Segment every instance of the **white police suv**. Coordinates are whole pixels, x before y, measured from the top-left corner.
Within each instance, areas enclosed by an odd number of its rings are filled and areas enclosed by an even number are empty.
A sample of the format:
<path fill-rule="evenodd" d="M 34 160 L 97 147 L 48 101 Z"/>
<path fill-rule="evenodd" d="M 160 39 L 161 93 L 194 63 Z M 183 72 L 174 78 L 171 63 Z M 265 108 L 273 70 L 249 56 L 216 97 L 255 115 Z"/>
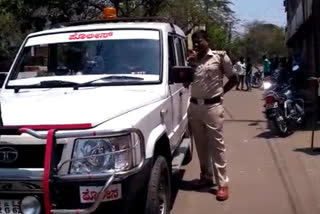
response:
<path fill-rule="evenodd" d="M 189 90 L 183 87 L 183 83 L 190 81 L 192 77 L 192 69 L 187 66 L 185 35 L 180 28 L 170 23 L 154 19 L 113 19 L 107 20 L 73 23 L 29 35 L 22 44 L 1 91 L 0 100 L 4 127 L 0 129 L 0 214 L 52 214 L 127 213 L 166 214 L 170 212 L 171 181 L 172 171 L 179 168 L 183 156 L 185 163 L 191 161 L 192 145 L 185 135 L 187 128 L 187 113 Z"/>

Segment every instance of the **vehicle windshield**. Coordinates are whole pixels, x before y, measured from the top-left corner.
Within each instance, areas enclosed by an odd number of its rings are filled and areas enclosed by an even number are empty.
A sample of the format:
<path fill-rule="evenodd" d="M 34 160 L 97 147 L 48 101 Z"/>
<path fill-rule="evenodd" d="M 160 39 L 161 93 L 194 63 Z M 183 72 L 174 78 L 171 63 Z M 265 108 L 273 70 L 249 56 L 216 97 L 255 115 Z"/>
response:
<path fill-rule="evenodd" d="M 49 87 L 65 87 L 69 85 L 65 83 L 75 83 L 70 85 L 79 84 L 88 85 L 83 83 L 90 82 L 89 85 L 121 84 L 135 84 L 159 82 L 161 76 L 160 67 L 160 40 L 158 31 L 120 30 L 115 31 L 101 32 L 101 31 L 78 33 L 64 33 L 47 35 L 35 37 L 31 37 L 27 42 L 16 62 L 16 64 L 8 82 L 8 87 L 48 87 L 48 84 L 40 84 L 45 81 L 52 81 Z M 114 78 L 114 76 L 118 76 L 121 78 Z M 65 84 L 60 84 L 62 80 Z M 106 78 L 109 76 L 113 78 Z"/>

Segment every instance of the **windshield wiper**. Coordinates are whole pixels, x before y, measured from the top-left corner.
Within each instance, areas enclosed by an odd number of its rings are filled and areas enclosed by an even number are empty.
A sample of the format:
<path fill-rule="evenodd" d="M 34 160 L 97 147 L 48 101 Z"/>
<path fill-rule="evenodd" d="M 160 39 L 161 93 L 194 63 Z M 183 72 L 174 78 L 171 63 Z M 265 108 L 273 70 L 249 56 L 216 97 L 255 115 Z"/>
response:
<path fill-rule="evenodd" d="M 145 79 L 139 77 L 125 76 L 119 76 L 113 75 L 115 76 L 111 76 L 103 77 L 89 81 L 84 83 L 78 84 L 74 86 L 74 90 L 76 90 L 80 87 L 90 86 L 92 82 L 93 83 L 97 81 L 103 80 L 106 81 L 115 80 L 120 81 L 118 80 L 123 81 L 127 81 L 138 80 L 140 81 Z"/>
<path fill-rule="evenodd" d="M 13 86 L 15 94 L 16 93 L 18 93 L 20 89 L 26 88 L 43 87 L 48 87 L 65 86 L 70 86 L 68 87 L 74 86 L 80 84 L 78 83 L 68 81 L 58 80 L 48 80 L 46 81 L 42 81 L 38 83 L 29 85 L 19 85 Z"/>

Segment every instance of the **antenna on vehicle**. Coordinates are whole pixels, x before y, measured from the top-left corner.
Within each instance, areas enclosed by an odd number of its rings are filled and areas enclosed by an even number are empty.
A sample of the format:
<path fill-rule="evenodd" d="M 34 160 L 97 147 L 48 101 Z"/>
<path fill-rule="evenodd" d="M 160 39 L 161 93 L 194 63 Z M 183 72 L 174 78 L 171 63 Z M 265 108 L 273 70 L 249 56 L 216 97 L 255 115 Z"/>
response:
<path fill-rule="evenodd" d="M 171 22 L 170 21 L 170 25 L 172 29 L 174 34 L 176 34 L 176 32 L 174 24 Z"/>

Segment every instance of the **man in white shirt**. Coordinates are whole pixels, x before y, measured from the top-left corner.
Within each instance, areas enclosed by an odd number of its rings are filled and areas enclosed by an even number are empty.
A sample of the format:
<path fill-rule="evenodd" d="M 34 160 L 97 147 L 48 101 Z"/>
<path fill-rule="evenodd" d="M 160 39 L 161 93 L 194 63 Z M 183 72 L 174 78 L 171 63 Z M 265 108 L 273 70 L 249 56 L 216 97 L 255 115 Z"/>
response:
<path fill-rule="evenodd" d="M 246 69 L 246 65 L 244 61 L 244 57 L 240 57 L 239 61 L 234 65 L 234 69 L 237 74 L 238 78 L 238 83 L 236 89 L 236 90 L 240 90 L 239 87 L 241 83 L 241 90 L 244 90 L 244 81 Z"/>

